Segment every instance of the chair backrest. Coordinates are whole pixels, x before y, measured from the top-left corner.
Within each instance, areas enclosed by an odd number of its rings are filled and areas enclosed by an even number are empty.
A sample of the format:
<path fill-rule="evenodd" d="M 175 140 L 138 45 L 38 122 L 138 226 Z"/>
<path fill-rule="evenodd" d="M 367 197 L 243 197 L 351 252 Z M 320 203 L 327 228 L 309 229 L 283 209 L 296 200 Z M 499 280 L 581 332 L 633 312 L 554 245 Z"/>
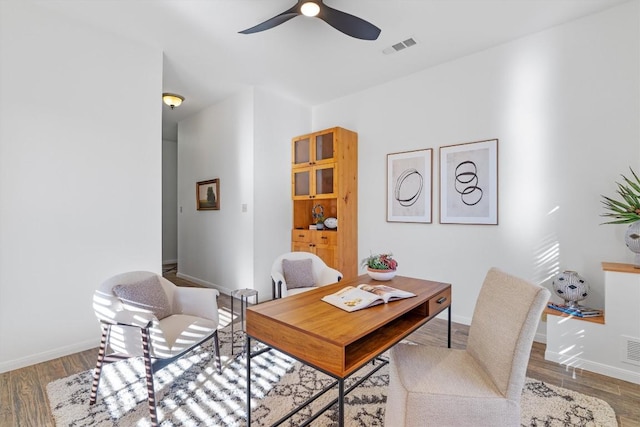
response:
<path fill-rule="evenodd" d="M 503 272 L 493 267 L 487 274 L 481 289 L 475 308 L 469 332 L 467 350 L 480 364 L 492 379 L 498 389 L 510 400 L 519 401 L 524 383 L 532 344 L 540 318 L 550 296 L 549 290 Z"/>
<path fill-rule="evenodd" d="M 113 287 L 120 284 L 131 284 L 140 282 L 153 276 L 157 276 L 167 296 L 168 301 L 173 305 L 173 296 L 175 285 L 164 278 L 154 273 L 146 271 L 132 271 L 113 276 L 104 281 L 94 292 L 93 303 L 93 308 L 98 319 L 110 322 L 114 313 L 125 309 L 122 302 L 113 292 Z"/>
<path fill-rule="evenodd" d="M 283 259 L 292 260 L 311 259 L 312 261 L 313 276 L 317 286 L 323 285 L 326 283 L 317 283 L 319 279 L 322 275 L 323 270 L 324 270 L 328 267 L 321 258 L 314 254 L 307 252 L 290 252 L 280 255 L 274 262 L 272 266 L 272 272 L 277 272 L 283 275 L 283 268 L 282 263 Z"/>

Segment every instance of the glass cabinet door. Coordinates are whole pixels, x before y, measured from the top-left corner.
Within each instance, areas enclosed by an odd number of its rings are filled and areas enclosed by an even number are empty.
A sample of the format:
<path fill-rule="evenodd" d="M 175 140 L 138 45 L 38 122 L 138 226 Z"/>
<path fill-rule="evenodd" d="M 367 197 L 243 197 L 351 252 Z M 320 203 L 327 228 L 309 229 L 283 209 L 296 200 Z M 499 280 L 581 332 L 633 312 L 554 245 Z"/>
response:
<path fill-rule="evenodd" d="M 311 172 L 308 168 L 304 170 L 300 170 L 293 173 L 292 182 L 293 180 L 293 198 L 309 198 L 311 195 L 310 191 L 311 189 Z"/>
<path fill-rule="evenodd" d="M 320 134 L 315 137 L 315 157 L 314 161 L 321 162 L 325 160 L 330 161 L 334 161 L 334 142 L 333 131 L 328 133 Z"/>
<path fill-rule="evenodd" d="M 315 167 L 315 196 L 334 196 L 335 194 L 336 175 L 335 171 L 336 167 L 334 163 L 325 167 Z"/>
<path fill-rule="evenodd" d="M 292 157 L 294 166 L 302 166 L 311 164 L 312 161 L 311 156 L 311 138 L 306 138 L 295 141 L 294 140 Z"/>

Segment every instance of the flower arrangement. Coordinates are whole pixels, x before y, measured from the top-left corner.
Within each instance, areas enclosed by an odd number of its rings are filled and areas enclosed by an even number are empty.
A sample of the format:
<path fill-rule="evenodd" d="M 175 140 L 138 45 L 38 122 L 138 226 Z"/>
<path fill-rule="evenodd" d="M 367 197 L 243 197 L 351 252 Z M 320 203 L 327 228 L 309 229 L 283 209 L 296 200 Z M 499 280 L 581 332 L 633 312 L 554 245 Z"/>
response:
<path fill-rule="evenodd" d="M 603 224 L 617 224 L 632 223 L 640 220 L 640 180 L 634 171 L 630 168 L 633 179 L 628 178 L 622 174 L 623 184 L 616 182 L 618 188 L 617 193 L 623 200 L 615 200 L 606 196 L 602 196 L 602 202 L 605 208 L 608 212 L 600 216 L 613 218 L 614 219 Z"/>
<path fill-rule="evenodd" d="M 392 258 L 392 253 L 382 254 L 371 255 L 361 261 L 361 267 L 365 269 L 365 267 L 376 270 L 396 270 L 398 265 L 397 261 Z"/>

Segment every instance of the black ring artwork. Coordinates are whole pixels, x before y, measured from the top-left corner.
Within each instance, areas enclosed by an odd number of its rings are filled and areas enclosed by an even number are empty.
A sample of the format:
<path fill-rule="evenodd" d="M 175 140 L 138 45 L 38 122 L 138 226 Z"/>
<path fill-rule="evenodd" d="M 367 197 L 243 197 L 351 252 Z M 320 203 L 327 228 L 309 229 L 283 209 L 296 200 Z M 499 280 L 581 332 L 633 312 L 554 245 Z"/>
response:
<path fill-rule="evenodd" d="M 395 199 L 401 206 L 406 207 L 414 205 L 417 201 L 422 191 L 424 183 L 423 176 L 416 169 L 412 168 L 411 169 L 407 169 L 400 174 L 396 181 L 395 190 L 394 195 Z M 419 181 L 419 186 L 415 194 L 409 196 L 405 196 L 401 198 L 401 193 L 402 187 L 404 183 L 409 177 L 417 174 Z"/>
<path fill-rule="evenodd" d="M 482 188 L 478 186 L 479 181 L 477 173 L 477 165 L 472 161 L 463 161 L 456 166 L 455 173 L 455 189 L 460 195 L 461 201 L 468 206 L 473 206 L 480 202 L 483 196 L 483 192 Z"/>

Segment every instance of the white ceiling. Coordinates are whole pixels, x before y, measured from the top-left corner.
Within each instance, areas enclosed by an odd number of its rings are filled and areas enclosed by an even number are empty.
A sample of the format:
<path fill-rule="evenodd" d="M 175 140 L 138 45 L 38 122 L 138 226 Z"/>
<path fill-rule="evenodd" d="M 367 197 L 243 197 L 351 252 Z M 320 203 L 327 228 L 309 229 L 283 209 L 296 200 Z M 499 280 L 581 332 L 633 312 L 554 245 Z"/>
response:
<path fill-rule="evenodd" d="M 163 106 L 163 138 L 176 140 L 177 122 L 249 86 L 261 86 L 304 104 L 315 105 L 457 58 L 609 8 L 630 0 L 326 0 L 327 5 L 362 18 L 383 29 L 377 41 L 363 41 L 346 36 L 317 18 L 297 17 L 269 31 L 247 35 L 237 33 L 290 8 L 297 0 L 33 0 L 38 4 L 51 8 L 107 30 L 160 48 L 164 53 L 163 91 L 182 94 L 187 100 L 173 111 Z M 382 54 L 384 49 L 410 37 L 419 42 L 416 46 L 388 55 Z"/>

